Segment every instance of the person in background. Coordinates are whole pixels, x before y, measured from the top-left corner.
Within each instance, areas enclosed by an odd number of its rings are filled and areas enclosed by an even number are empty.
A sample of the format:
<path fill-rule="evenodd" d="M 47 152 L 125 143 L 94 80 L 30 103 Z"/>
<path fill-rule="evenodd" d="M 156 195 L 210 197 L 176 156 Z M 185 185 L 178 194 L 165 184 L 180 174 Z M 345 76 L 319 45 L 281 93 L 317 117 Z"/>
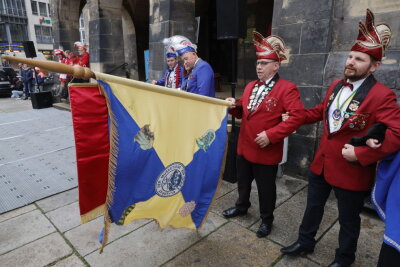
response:
<path fill-rule="evenodd" d="M 176 89 L 181 87 L 183 76 L 184 68 L 178 64 L 177 53 L 170 47 L 167 52 L 166 55 L 166 60 L 168 68 L 163 77 L 163 78 L 157 81 L 155 80 L 152 81 L 152 84 L 157 85 L 164 86 L 168 88 L 172 88 Z"/>
<path fill-rule="evenodd" d="M 34 91 L 32 91 L 33 75 L 33 71 L 30 66 L 26 65 L 28 64 L 23 64 L 22 70 L 21 73 L 21 78 L 24 85 L 24 95 L 23 100 L 27 100 L 30 96 L 30 93 Z"/>
<path fill-rule="evenodd" d="M 38 92 L 42 92 L 43 90 L 44 83 L 45 79 L 45 75 L 41 70 L 39 67 L 35 67 L 34 75 L 34 79 L 33 79 L 35 86 L 35 91 Z"/>
<path fill-rule="evenodd" d="M 62 91 L 63 91 L 67 84 L 67 74 L 58 73 L 58 77 L 59 75 L 58 79 L 60 82 L 60 84 L 57 91 L 55 92 L 55 96 L 60 96 Z M 54 55 L 57 56 L 58 60 L 58 62 L 64 64 L 68 64 L 68 59 L 65 54 L 65 52 L 60 49 L 55 49 L 53 52 Z"/>
<path fill-rule="evenodd" d="M 15 98 L 18 99 L 22 97 L 23 95 L 23 91 L 24 87 L 22 82 L 20 78 L 19 77 L 15 77 L 13 82 L 12 93 L 11 98 Z"/>
<path fill-rule="evenodd" d="M 177 52 L 183 62 L 185 70 L 183 76 L 183 81 L 181 86 L 181 90 L 197 94 L 211 97 L 215 97 L 214 78 L 214 72 L 211 66 L 205 61 L 198 57 L 197 52 L 197 46 L 194 44 L 187 38 L 183 36 L 173 36 L 164 40 L 164 44 L 171 45 L 173 49 Z"/>

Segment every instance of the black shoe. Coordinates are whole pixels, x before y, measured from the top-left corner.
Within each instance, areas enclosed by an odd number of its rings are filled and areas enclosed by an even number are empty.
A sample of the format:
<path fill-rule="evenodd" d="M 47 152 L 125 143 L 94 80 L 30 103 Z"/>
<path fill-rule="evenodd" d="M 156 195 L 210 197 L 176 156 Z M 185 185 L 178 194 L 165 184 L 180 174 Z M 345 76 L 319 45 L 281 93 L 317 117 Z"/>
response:
<path fill-rule="evenodd" d="M 226 218 L 231 218 L 239 216 L 243 216 L 247 214 L 247 211 L 243 211 L 245 212 L 239 210 L 235 207 L 234 207 L 227 209 L 222 212 L 222 215 Z"/>
<path fill-rule="evenodd" d="M 287 247 L 282 248 L 281 251 L 284 254 L 293 256 L 304 255 L 310 253 L 311 253 L 315 250 L 311 249 L 309 249 L 303 246 L 298 242 L 295 242 L 295 243 Z"/>
<path fill-rule="evenodd" d="M 350 265 L 343 265 L 337 262 L 333 262 L 327 267 L 350 267 Z"/>
<path fill-rule="evenodd" d="M 262 223 L 261 224 L 257 232 L 256 231 L 256 236 L 259 238 L 265 237 L 269 235 L 271 233 L 272 225 L 273 224 Z"/>

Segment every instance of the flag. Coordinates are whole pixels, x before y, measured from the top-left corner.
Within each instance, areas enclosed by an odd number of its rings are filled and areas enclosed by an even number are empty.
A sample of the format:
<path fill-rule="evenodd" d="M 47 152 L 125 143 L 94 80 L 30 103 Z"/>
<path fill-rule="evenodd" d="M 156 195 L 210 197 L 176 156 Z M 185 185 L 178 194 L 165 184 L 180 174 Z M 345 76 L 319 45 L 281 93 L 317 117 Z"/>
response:
<path fill-rule="evenodd" d="M 104 213 L 108 184 L 109 145 L 108 122 L 108 112 L 105 98 L 101 95 L 97 84 L 69 84 L 69 92 L 75 141 L 78 179 L 79 197 L 79 203 L 81 218 L 81 222 L 85 223 Z"/>
<path fill-rule="evenodd" d="M 204 223 L 218 186 L 223 165 L 227 138 L 226 126 L 227 120 L 226 102 L 221 100 L 156 86 L 108 75 L 96 73 L 100 92 L 105 98 L 108 110 L 109 160 L 108 169 L 107 194 L 104 207 L 108 209 L 104 215 L 108 221 L 124 226 L 135 219 L 151 218 L 156 220 L 161 228 L 165 227 L 197 229 Z M 98 178 L 88 173 L 84 173 L 88 178 L 78 176 L 87 183 L 79 183 L 79 186 L 90 186 Z M 72 95 L 74 90 L 70 86 L 72 111 L 75 109 Z M 107 240 L 107 223 L 104 234 L 103 245 Z M 90 206 L 96 209 L 97 204 Z M 103 181 L 101 187 L 105 187 Z"/>

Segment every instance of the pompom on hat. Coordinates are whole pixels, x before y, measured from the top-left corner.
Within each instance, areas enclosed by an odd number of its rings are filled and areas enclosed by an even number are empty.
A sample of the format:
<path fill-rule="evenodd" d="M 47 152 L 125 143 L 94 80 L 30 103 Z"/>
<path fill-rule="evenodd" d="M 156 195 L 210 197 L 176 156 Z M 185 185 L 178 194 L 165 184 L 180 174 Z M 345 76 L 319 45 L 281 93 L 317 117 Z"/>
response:
<path fill-rule="evenodd" d="M 279 37 L 274 35 L 270 35 L 270 36 L 264 38 L 259 32 L 254 31 L 253 34 L 253 43 L 256 51 L 256 55 L 257 59 L 269 59 L 274 60 L 280 62 L 287 59 L 287 58 L 284 53 L 286 49 L 284 41 Z"/>
<path fill-rule="evenodd" d="M 360 20 L 359 25 L 359 33 L 354 45 L 352 46 L 351 51 L 356 51 L 365 53 L 371 56 L 380 62 L 385 55 L 385 51 L 389 44 L 391 37 L 391 30 L 387 24 L 379 24 L 375 26 L 374 21 L 374 15 L 371 10 L 367 9 L 366 14 L 366 20 L 364 25 Z"/>
<path fill-rule="evenodd" d="M 78 41 L 74 43 L 74 46 L 78 49 L 84 49 L 86 52 L 87 48 L 87 45 L 79 41 Z"/>
<path fill-rule="evenodd" d="M 175 35 L 175 36 L 170 37 L 163 40 L 164 45 L 168 46 L 180 56 L 188 52 L 197 52 L 197 46 L 194 44 L 187 38 L 183 36 L 179 35 Z"/>

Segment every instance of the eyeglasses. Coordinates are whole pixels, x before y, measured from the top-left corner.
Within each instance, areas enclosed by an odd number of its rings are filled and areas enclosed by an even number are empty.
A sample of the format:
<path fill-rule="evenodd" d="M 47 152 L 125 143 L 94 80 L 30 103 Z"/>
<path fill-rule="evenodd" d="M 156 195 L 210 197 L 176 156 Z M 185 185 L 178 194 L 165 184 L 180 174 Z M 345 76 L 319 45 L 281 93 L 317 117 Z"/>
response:
<path fill-rule="evenodd" d="M 255 66 L 261 65 L 264 66 L 268 65 L 269 63 L 273 63 L 277 61 L 257 61 L 255 64 Z"/>

